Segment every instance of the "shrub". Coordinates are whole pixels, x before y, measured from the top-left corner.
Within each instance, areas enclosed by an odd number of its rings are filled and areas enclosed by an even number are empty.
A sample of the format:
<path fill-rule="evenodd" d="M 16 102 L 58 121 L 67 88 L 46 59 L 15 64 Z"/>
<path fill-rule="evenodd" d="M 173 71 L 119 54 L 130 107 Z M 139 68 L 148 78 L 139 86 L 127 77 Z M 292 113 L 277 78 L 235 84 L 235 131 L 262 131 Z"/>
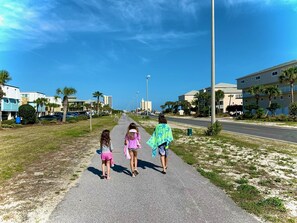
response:
<path fill-rule="evenodd" d="M 13 128 L 13 125 L 9 124 L 2 124 L 2 126 L 0 127 L 5 128 Z"/>
<path fill-rule="evenodd" d="M 11 120 L 6 120 L 2 121 L 2 125 L 3 124 L 11 125 L 15 123 L 15 120 L 13 119 Z"/>
<path fill-rule="evenodd" d="M 34 124 L 36 121 L 36 113 L 35 108 L 28 104 L 24 104 L 26 105 L 21 105 L 19 108 L 19 114 L 21 118 L 22 116 L 22 120 L 23 124 Z"/>
<path fill-rule="evenodd" d="M 215 123 L 209 126 L 207 130 L 204 131 L 205 135 L 210 136 L 214 136 L 219 134 L 222 129 L 222 124 L 218 121 L 215 122 Z"/>
<path fill-rule="evenodd" d="M 281 115 L 276 116 L 276 120 L 279 121 L 288 121 L 288 116 L 284 114 L 279 114 Z"/>
<path fill-rule="evenodd" d="M 265 112 L 266 111 L 262 108 L 258 108 L 256 111 L 256 118 L 262 118 L 264 116 Z"/>
<path fill-rule="evenodd" d="M 297 117 L 297 102 L 293 102 L 295 103 L 291 103 L 289 106 L 289 114 L 291 118 L 295 121 L 296 121 Z"/>

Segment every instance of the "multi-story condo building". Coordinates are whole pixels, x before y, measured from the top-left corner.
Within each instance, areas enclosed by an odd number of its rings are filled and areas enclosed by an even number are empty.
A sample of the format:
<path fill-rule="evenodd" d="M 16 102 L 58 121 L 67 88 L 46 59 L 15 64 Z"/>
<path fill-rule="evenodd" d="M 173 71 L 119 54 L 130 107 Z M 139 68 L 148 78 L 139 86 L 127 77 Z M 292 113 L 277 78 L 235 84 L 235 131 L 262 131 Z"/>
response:
<path fill-rule="evenodd" d="M 232 105 L 241 105 L 243 104 L 242 99 L 242 91 L 237 89 L 237 85 L 233 84 L 225 83 L 220 83 L 215 85 L 215 91 L 216 91 L 220 90 L 224 92 L 224 98 L 220 100 L 219 105 L 216 105 L 216 107 L 220 109 L 221 112 L 225 113 L 226 111 L 227 106 Z M 203 89 L 199 90 L 200 93 L 205 92 L 211 93 L 211 87 L 210 87 Z"/>
<path fill-rule="evenodd" d="M 8 85 L 1 85 L 1 87 L 3 91 L 5 94 L 2 99 L 1 104 L 1 108 L 0 108 L 2 112 L 2 120 L 9 120 L 15 117 L 16 117 L 20 103 L 20 91 L 18 87 L 16 87 Z"/>
<path fill-rule="evenodd" d="M 26 104 L 28 104 L 34 107 L 39 115 L 41 115 L 45 114 L 45 110 L 46 104 L 40 105 L 38 107 L 37 109 L 37 104 L 35 101 L 39 98 L 46 98 L 46 95 L 42 93 L 38 92 L 21 92 L 21 105 Z"/>
<path fill-rule="evenodd" d="M 272 99 L 272 103 L 277 103 L 282 107 L 276 111 L 276 114 L 288 114 L 288 108 L 291 101 L 290 86 L 286 83 L 280 83 L 279 78 L 282 73 L 282 71 L 290 67 L 297 66 L 297 60 L 292 61 L 275 66 L 253 73 L 237 79 L 237 83 L 238 89 L 242 89 L 243 101 L 243 106 L 251 104 L 256 104 L 256 100 L 254 96 L 248 93 L 248 91 L 252 86 L 256 86 L 275 85 L 280 89 L 281 95 Z M 268 98 L 265 94 L 260 94 L 259 106 L 265 109 L 267 108 L 269 103 Z M 296 94 L 297 90 L 297 83 L 294 87 L 294 100 L 297 100 Z"/>
<path fill-rule="evenodd" d="M 103 101 L 104 105 L 109 105 L 110 108 L 112 108 L 112 96 L 108 96 L 104 95 L 103 98 L 104 100 Z"/>
<path fill-rule="evenodd" d="M 146 110 L 151 111 L 152 111 L 152 101 L 146 101 L 143 99 L 142 98 L 140 106 L 141 110 L 143 110 L 148 111 Z"/>
<path fill-rule="evenodd" d="M 178 99 L 179 101 L 183 101 L 185 100 L 191 103 L 192 103 L 194 99 L 196 94 L 200 92 L 196 90 L 193 90 L 191 91 L 179 96 Z"/>

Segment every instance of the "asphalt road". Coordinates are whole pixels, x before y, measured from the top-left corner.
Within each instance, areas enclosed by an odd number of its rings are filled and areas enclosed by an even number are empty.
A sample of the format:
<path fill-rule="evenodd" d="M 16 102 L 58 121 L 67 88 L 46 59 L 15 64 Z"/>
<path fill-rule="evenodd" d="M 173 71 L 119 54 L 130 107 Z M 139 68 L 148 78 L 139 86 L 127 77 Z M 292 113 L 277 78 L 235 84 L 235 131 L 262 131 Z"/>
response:
<path fill-rule="evenodd" d="M 297 143 L 297 130 L 296 128 L 292 128 L 272 126 L 268 126 L 253 124 L 247 124 L 235 122 L 221 121 L 223 128 L 223 130 L 244 134 L 267 138 L 275 140 L 279 140 L 293 143 Z M 172 121 L 186 124 L 207 127 L 210 125 L 210 120 L 200 119 L 193 119 L 177 118 L 167 117 L 168 121 Z"/>
<path fill-rule="evenodd" d="M 166 175 L 162 174 L 158 158 L 151 158 L 151 150 L 145 143 L 150 136 L 142 129 L 140 129 L 143 147 L 139 153 L 139 162 L 138 169 L 140 174 L 134 178 L 131 177 L 129 167 L 129 161 L 124 158 L 123 151 L 123 141 L 127 126 L 132 121 L 124 115 L 120 120 L 118 125 L 113 129 L 111 133 L 113 144 L 115 148 L 114 155 L 114 159 L 116 164 L 111 173 L 112 180 L 103 180 L 99 178 L 101 171 L 99 154 L 95 154 L 90 165 L 82 174 L 77 185 L 68 192 L 63 200 L 56 208 L 51 215 L 48 221 L 50 223 L 66 223 L 70 222 L 89 223 L 96 222 L 109 223 L 140 223 L 156 223 L 181 223 L 254 223 L 258 222 L 255 218 L 241 209 L 220 189 L 211 184 L 208 180 L 204 178 L 192 167 L 186 164 L 172 152 L 170 152 L 168 171 Z"/>

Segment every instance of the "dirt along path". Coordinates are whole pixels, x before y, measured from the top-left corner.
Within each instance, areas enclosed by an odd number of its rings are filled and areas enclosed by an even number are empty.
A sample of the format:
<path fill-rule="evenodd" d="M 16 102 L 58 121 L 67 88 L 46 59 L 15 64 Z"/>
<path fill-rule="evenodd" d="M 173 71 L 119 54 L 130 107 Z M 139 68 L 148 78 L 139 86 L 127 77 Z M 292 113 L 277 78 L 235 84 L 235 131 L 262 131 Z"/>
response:
<path fill-rule="evenodd" d="M 77 138 L 69 144 L 61 145 L 62 149 L 58 151 L 45 154 L 42 158 L 26 168 L 26 170 L 7 181 L 0 186 L 0 222 L 45 222 L 58 203 L 62 200 L 67 191 L 75 184 L 81 173 L 87 166 L 99 145 L 99 140 L 98 133 L 95 132 L 87 136 Z"/>

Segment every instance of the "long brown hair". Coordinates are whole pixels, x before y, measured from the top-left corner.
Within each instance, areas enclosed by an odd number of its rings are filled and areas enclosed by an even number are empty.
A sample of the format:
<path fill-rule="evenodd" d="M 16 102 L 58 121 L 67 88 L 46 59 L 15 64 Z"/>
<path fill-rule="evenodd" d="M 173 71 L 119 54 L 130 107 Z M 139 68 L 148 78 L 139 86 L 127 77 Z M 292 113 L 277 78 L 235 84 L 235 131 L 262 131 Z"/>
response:
<path fill-rule="evenodd" d="M 160 114 L 158 120 L 160 125 L 161 124 L 167 124 L 167 120 L 164 115 L 165 114 Z"/>
<path fill-rule="evenodd" d="M 106 146 L 110 146 L 110 142 L 111 140 L 110 135 L 110 131 L 108 130 L 103 130 L 102 134 L 101 132 L 101 137 L 100 142 L 101 148 L 104 144 Z"/>
<path fill-rule="evenodd" d="M 129 130 L 134 129 L 138 132 L 136 133 L 139 133 L 139 130 L 136 124 L 132 122 L 132 124 L 131 122 L 129 126 L 128 126 L 126 135 L 129 135 Z"/>

